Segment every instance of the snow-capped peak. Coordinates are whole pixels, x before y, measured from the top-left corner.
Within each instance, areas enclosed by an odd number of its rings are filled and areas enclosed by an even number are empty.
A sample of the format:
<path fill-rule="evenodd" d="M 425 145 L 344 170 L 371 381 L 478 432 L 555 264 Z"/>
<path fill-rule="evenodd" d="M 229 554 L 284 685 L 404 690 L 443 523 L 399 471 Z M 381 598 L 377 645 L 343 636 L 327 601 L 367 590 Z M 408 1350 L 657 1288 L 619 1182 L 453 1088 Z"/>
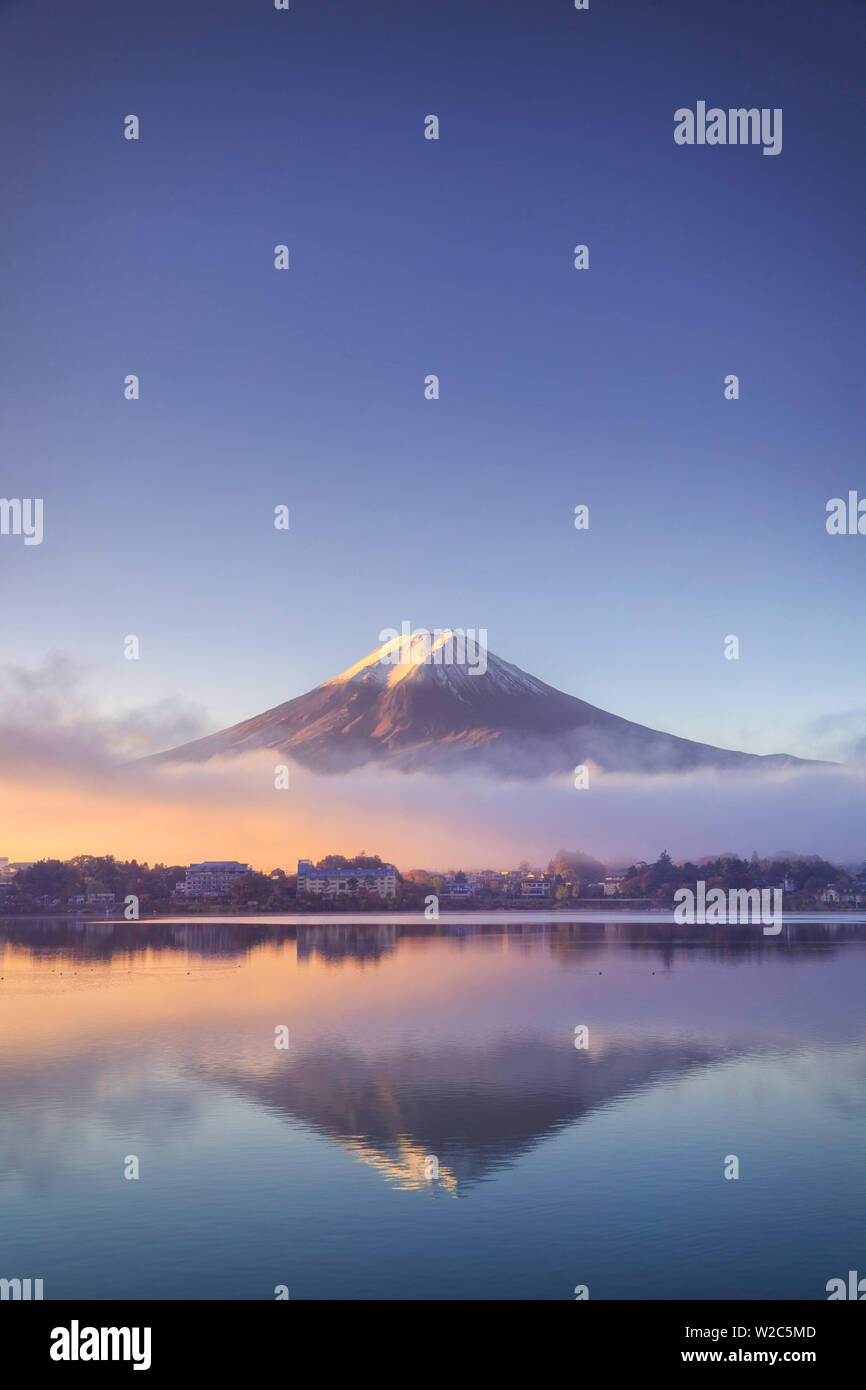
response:
<path fill-rule="evenodd" d="M 450 687 L 458 695 L 487 680 L 502 691 L 543 693 L 548 686 L 488 651 L 475 630 L 448 628 L 407 632 L 391 638 L 360 661 L 324 684 L 329 685 L 356 683 L 392 688 L 409 679 L 431 679 L 438 685 Z"/>

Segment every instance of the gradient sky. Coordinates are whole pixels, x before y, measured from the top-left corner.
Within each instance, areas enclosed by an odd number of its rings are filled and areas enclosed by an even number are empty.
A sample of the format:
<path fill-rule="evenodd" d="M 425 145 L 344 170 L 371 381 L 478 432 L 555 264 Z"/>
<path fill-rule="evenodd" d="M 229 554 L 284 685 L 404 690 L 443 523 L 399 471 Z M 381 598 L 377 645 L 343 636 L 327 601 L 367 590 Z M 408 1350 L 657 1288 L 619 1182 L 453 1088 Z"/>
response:
<path fill-rule="evenodd" d="M 815 721 L 845 713 L 846 737 L 866 736 L 862 610 L 866 537 L 827 537 L 825 501 L 866 484 L 863 456 L 863 123 L 860 99 L 866 8 L 852 2 L 595 0 L 580 14 L 565 0 L 436 0 L 436 4 L 295 0 L 285 14 L 260 1 L 0 3 L 0 97 L 4 215 L 0 223 L 1 495 L 45 497 L 44 545 L 0 537 L 1 662 L 36 666 L 52 651 L 72 656 L 107 709 L 178 696 L 203 706 L 214 729 L 301 693 L 369 652 L 385 625 L 486 627 L 492 650 L 553 684 L 636 721 L 749 751 L 829 752 Z M 755 148 L 680 148 L 673 143 L 673 111 L 697 103 L 784 108 L 784 151 L 770 159 Z M 590 245 L 590 272 L 571 268 L 575 243 Z M 272 529 L 275 504 L 292 508 L 289 534 Z M 290 245 L 292 270 L 273 270 L 273 246 Z M 722 659 L 725 634 L 741 637 L 740 663 Z M 573 530 L 573 507 L 590 504 L 591 531 Z M 123 400 L 123 378 L 140 374 L 142 400 Z M 125 634 L 140 635 L 142 660 L 123 660 Z M 740 375 L 741 400 L 723 400 L 723 376 Z M 441 375 L 441 400 L 423 399 L 426 373 Z M 122 139 L 128 112 L 141 118 L 140 142 Z M 422 139 L 428 112 L 441 118 L 439 143 Z"/>

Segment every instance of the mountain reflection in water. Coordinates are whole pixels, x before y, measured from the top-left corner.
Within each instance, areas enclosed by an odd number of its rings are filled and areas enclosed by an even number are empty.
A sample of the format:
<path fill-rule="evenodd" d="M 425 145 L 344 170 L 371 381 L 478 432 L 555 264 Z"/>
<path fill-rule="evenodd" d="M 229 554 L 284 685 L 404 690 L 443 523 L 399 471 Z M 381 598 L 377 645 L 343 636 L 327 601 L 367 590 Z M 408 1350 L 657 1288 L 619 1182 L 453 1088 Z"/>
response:
<path fill-rule="evenodd" d="M 597 1224 L 600 1296 L 630 1297 L 630 1274 L 611 1252 L 645 1223 L 643 1260 L 670 1258 L 655 1224 L 679 1184 L 680 1220 L 704 1231 L 708 1281 L 745 1259 L 757 1287 L 771 1287 L 770 1257 L 752 1251 L 753 1202 L 762 1183 L 763 1220 L 774 1220 L 776 1200 L 800 1198 L 801 1244 L 821 1246 L 814 1272 L 780 1276 L 816 1298 L 821 1262 L 837 1256 L 830 1199 L 810 1187 L 807 1172 L 819 1166 L 838 1189 L 840 1243 L 855 1200 L 844 1157 L 862 1143 L 866 1066 L 860 1001 L 866 979 L 865 928 L 860 922 L 790 924 L 773 940 L 754 928 L 687 929 L 636 919 L 626 922 L 398 925 L 385 921 L 298 923 L 1 921 L 0 1216 L 27 1269 L 44 1266 L 54 1283 L 97 1298 L 120 1279 L 121 1296 L 248 1297 L 230 1271 L 209 1271 L 206 1255 L 215 1225 L 242 1265 L 257 1266 L 285 1223 L 302 1246 L 309 1296 L 416 1297 L 412 1249 L 426 1243 L 465 1297 L 489 1297 L 473 1272 L 480 1261 L 504 1297 L 549 1297 L 570 1225 L 579 1219 L 582 1249 Z M 536 1203 L 535 1226 L 523 1235 L 525 1272 L 490 1273 L 501 1230 L 516 1228 Z M 206 1290 L 157 1293 L 148 1262 L 195 1260 Z M 341 1230 L 356 1224 L 353 1248 L 387 1239 L 387 1259 L 359 1290 Z M 423 1212 L 436 1197 L 465 1209 L 445 1251 Z M 144 1255 L 136 1277 L 116 1271 L 115 1237 L 128 1221 Z M 724 1154 L 741 1152 L 745 1175 L 735 1204 L 720 1176 Z M 124 1153 L 140 1154 L 143 1178 L 136 1195 L 117 1176 Z M 416 1193 L 424 1208 L 401 1214 L 381 1205 L 387 1193 Z M 807 1130 L 821 1154 L 785 1142 L 787 1124 Z M 689 1273 L 675 1261 L 663 1278 L 689 1298 Z M 589 1028 L 589 1048 L 574 1047 L 576 1026 Z M 288 1051 L 273 1045 L 280 1025 L 291 1032 Z M 176 1249 L 177 1230 L 189 1224 L 183 1256 Z M 545 1255 L 535 1237 L 550 1221 Z M 545 1182 L 524 1183 L 539 1165 Z M 377 1190 L 350 1174 L 368 1172 Z"/>

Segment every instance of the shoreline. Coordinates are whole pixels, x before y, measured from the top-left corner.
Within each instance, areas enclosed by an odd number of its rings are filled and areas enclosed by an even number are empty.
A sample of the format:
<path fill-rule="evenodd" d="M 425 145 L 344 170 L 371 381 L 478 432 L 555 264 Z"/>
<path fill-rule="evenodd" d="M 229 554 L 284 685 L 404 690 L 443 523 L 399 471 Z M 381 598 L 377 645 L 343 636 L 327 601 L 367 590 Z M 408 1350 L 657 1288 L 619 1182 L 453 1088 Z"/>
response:
<path fill-rule="evenodd" d="M 615 924 L 645 922 L 663 925 L 684 925 L 675 921 L 673 908 L 622 908 L 554 909 L 484 909 L 444 911 L 435 919 L 427 919 L 423 911 L 287 913 L 195 914 L 171 914 L 141 917 L 134 920 L 66 914 L 0 914 L 0 931 L 4 922 L 39 922 L 134 928 L 162 924 L 260 926 L 291 927 L 295 925 L 407 926 L 436 928 L 444 923 L 459 926 L 494 926 L 517 922 L 539 925 Z M 783 911 L 782 926 L 809 923 L 848 925 L 866 925 L 866 909 L 815 909 Z M 684 924 L 691 929 L 706 930 L 718 927 L 761 927 L 761 921 L 724 924 Z"/>

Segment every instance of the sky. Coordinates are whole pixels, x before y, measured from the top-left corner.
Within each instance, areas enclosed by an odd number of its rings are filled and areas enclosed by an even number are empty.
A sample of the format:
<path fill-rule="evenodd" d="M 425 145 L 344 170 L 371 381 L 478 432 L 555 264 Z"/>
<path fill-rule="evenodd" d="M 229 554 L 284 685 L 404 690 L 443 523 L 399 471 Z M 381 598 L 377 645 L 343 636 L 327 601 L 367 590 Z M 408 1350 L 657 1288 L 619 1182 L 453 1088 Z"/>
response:
<path fill-rule="evenodd" d="M 0 2 L 0 119 L 5 211 L 0 227 L 0 496 L 44 498 L 44 543 L 0 535 L 1 667 L 47 673 L 66 661 L 107 716 L 183 704 L 209 732 L 304 692 L 374 649 L 385 626 L 486 628 L 490 649 L 553 685 L 642 724 L 749 752 L 852 757 L 866 738 L 862 604 L 866 536 L 827 536 L 826 501 L 866 485 L 863 463 L 863 122 L 859 101 L 866 9 L 853 1 L 733 0 L 724 6 L 596 0 L 582 13 L 564 0 L 437 0 L 436 4 L 294 0 L 286 13 L 265 3 Z M 768 158 L 756 147 L 678 147 L 673 112 L 698 103 L 783 109 L 783 152 Z M 140 375 L 141 399 L 124 400 L 126 374 Z M 290 270 L 274 270 L 274 246 L 290 246 Z M 589 246 L 590 269 L 573 269 L 575 244 Z M 590 506 L 590 529 L 574 530 L 575 505 Z M 140 117 L 140 140 L 122 138 L 127 114 Z M 427 114 L 440 117 L 440 140 L 423 139 Z M 724 400 L 727 374 L 740 376 L 740 400 Z M 740 637 L 740 660 L 724 660 L 726 635 Z M 140 637 L 140 660 L 124 659 L 126 635 Z M 427 374 L 440 376 L 440 399 L 424 399 Z M 278 504 L 290 507 L 289 531 L 272 526 Z"/>

